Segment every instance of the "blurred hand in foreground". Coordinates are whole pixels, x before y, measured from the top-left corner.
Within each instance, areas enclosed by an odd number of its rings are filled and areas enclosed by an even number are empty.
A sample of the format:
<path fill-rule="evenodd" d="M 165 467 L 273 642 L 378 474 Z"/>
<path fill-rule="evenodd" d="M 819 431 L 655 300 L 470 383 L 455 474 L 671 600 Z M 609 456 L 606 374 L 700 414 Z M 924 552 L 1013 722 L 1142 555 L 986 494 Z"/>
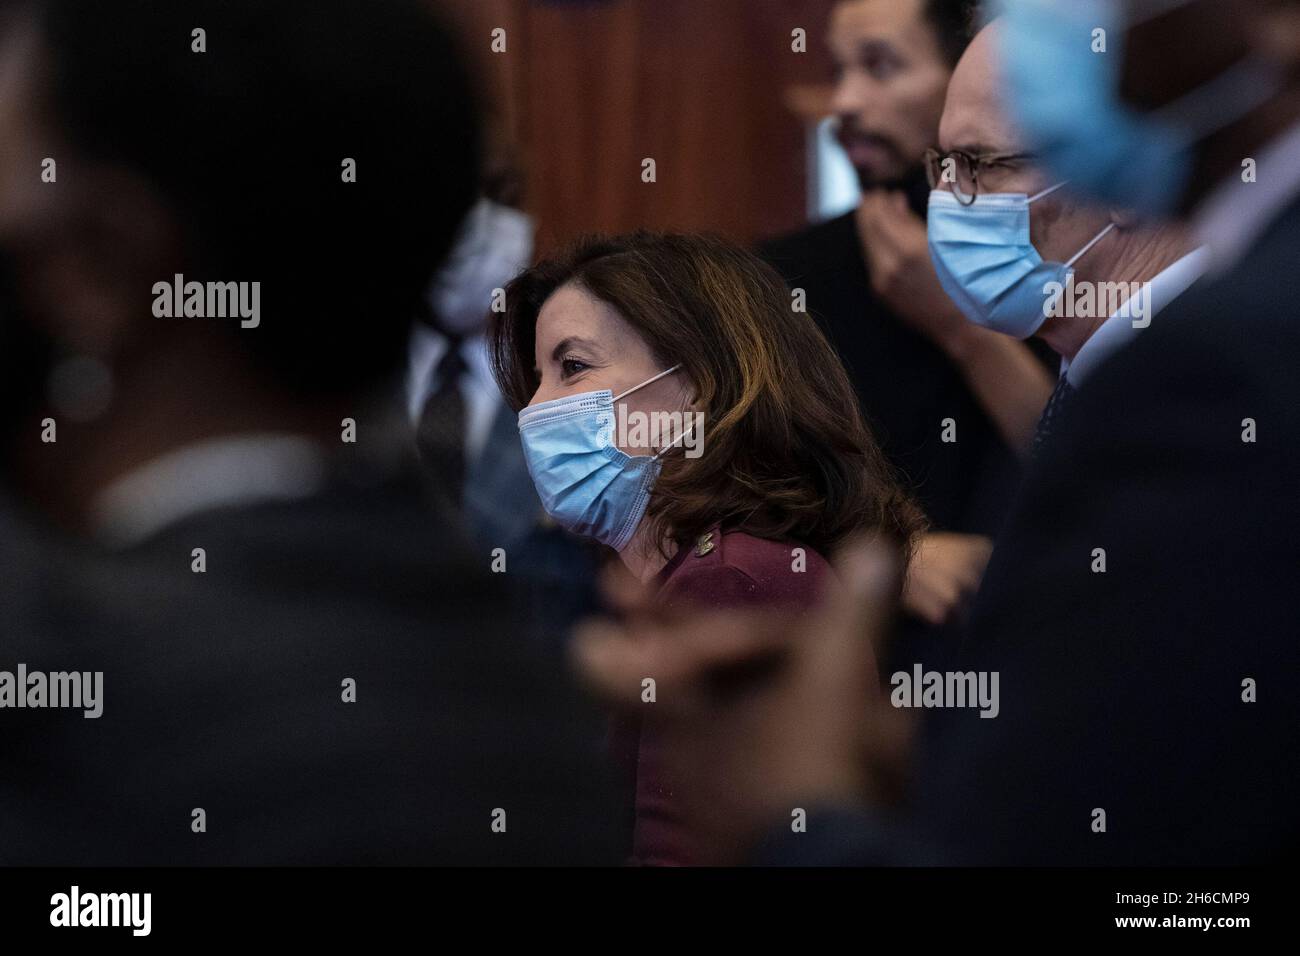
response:
<path fill-rule="evenodd" d="M 902 607 L 908 612 L 929 624 L 938 626 L 961 612 L 978 589 L 994 545 L 989 537 L 977 535 L 937 532 L 922 536 L 910 563 L 902 597 Z"/>
<path fill-rule="evenodd" d="M 653 606 L 648 593 L 625 580 L 608 588 L 624 619 L 592 621 L 579 628 L 572 648 L 576 667 L 587 685 L 612 706 L 635 712 L 651 708 L 675 779 L 682 780 L 682 808 L 692 827 L 705 836 L 712 851 L 709 864 L 736 863 L 767 830 L 790 821 L 794 808 L 855 804 L 874 796 L 873 760 L 884 750 L 898 749 L 888 741 L 900 726 L 880 692 L 874 648 L 892 610 L 898 590 L 899 562 L 894 551 L 877 542 L 858 542 L 846 548 L 835 562 L 839 583 L 815 611 L 747 610 L 684 613 Z M 655 680 L 656 701 L 642 701 L 643 680 Z"/>

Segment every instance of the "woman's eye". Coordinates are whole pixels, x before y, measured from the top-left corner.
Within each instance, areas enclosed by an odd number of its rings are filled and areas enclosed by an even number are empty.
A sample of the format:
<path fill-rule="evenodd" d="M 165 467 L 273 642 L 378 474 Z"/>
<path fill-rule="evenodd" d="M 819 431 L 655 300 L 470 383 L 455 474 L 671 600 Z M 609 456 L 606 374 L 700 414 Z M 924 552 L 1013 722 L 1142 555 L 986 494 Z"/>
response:
<path fill-rule="evenodd" d="M 584 363 L 575 359 L 564 359 L 561 364 L 562 378 L 567 379 L 578 374 L 589 367 Z"/>

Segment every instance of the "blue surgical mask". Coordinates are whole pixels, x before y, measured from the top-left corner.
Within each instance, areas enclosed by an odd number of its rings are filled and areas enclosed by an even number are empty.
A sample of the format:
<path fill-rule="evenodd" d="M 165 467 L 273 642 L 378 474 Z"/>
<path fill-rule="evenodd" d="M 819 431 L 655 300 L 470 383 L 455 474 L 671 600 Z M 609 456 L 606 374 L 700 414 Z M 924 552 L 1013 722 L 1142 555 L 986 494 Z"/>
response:
<path fill-rule="evenodd" d="M 614 397 L 610 389 L 579 393 L 521 409 L 518 421 L 527 466 L 545 510 L 559 525 L 578 535 L 594 538 L 619 552 L 629 543 L 648 506 L 652 488 L 659 474 L 661 456 L 686 437 L 687 430 L 654 456 L 632 456 L 620 450 L 614 442 L 615 402 L 679 370 L 679 364 Z"/>
<path fill-rule="evenodd" d="M 1066 185 L 1062 182 L 1031 197 L 1023 193 L 979 194 L 972 205 L 962 205 L 950 191 L 937 189 L 931 193 L 927 222 L 928 243 L 941 286 L 969 320 L 985 328 L 1022 339 L 1032 336 L 1042 324 L 1057 296 L 1047 299 L 1048 283 L 1058 283 L 1063 290 L 1074 264 L 1115 227 L 1112 222 L 1066 263 L 1045 262 L 1030 240 L 1030 204 Z"/>
<path fill-rule="evenodd" d="M 1249 57 L 1171 104 L 1145 115 L 1124 104 L 1119 94 L 1123 39 L 1128 28 L 1187 4 L 1192 0 L 1167 0 L 1145 9 L 1141 19 L 1126 19 L 1119 0 L 998 0 L 1000 49 L 1010 111 L 1041 163 L 1087 196 L 1155 216 L 1172 212 L 1185 192 L 1194 166 L 1194 148 L 1200 140 L 1244 117 L 1276 92 L 1280 81 L 1278 70 Z M 1106 52 L 1093 52 L 1100 39 L 1097 30 L 1105 30 Z"/>

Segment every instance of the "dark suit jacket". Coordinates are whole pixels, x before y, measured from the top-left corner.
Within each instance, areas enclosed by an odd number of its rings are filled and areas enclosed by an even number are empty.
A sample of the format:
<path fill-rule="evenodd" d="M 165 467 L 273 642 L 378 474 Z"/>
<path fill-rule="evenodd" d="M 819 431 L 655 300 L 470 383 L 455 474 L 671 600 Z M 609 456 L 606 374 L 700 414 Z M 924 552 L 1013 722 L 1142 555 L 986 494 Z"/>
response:
<path fill-rule="evenodd" d="M 989 567 L 959 663 L 963 669 L 1000 671 L 1001 714 L 982 720 L 972 711 L 943 711 L 917 777 L 915 825 L 954 862 L 1048 864 L 1232 864 L 1292 858 L 1300 841 L 1300 653 L 1297 649 L 1300 553 L 1300 374 L 1300 204 L 1287 211 L 1234 270 L 1189 292 L 1157 316 L 1150 329 L 1096 372 L 1079 394 L 1067 426 L 1032 472 Z M 859 862 L 880 861 L 879 832 L 866 825 L 843 840 L 860 840 Z M 1105 573 L 1093 573 L 1095 548 L 1105 550 Z M 1256 423 L 1256 441 L 1243 442 L 1244 418 Z M 1097 809 L 1105 812 L 1105 832 L 1094 830 Z"/>
<path fill-rule="evenodd" d="M 519 639 L 504 576 L 493 575 L 417 497 L 418 480 L 384 481 L 349 473 L 309 499 L 200 513 L 128 552 L 106 555 L 66 547 L 24 551 L 26 628 L 5 630 L 4 667 L 22 661 L 31 669 L 104 671 L 104 711 L 97 721 L 66 710 L 0 711 L 0 863 L 70 865 L 412 863 L 459 864 L 618 861 L 603 780 L 599 719 L 574 705 L 566 674 Z M 207 549 L 207 573 L 191 572 L 194 547 Z M 190 830 L 194 808 L 206 811 L 206 833 Z M 344 679 L 356 682 L 356 703 L 342 701 Z M 492 832 L 493 813 L 505 810 L 505 833 Z"/>
<path fill-rule="evenodd" d="M 782 607 L 790 609 L 812 608 L 835 580 L 828 562 L 815 550 L 792 543 L 760 539 L 747 534 L 715 528 L 691 545 L 680 548 L 659 575 L 656 603 L 667 611 L 724 611 L 729 609 Z M 672 779 L 663 766 L 662 747 L 651 708 L 642 719 L 620 719 L 615 723 L 612 745 L 615 754 L 635 781 L 635 819 L 631 862 L 642 865 L 688 865 L 699 860 L 699 837 L 684 824 L 679 806 L 690 780 Z M 802 558 L 793 552 L 802 549 Z"/>

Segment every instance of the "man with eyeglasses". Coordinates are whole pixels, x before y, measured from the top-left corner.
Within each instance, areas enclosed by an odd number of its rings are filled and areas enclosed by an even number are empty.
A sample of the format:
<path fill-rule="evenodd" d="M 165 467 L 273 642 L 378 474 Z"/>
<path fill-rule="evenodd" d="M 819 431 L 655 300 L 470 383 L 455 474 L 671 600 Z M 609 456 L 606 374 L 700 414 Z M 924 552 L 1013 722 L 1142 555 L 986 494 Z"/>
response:
<path fill-rule="evenodd" d="M 850 373 L 863 408 L 886 454 L 908 481 L 932 523 L 932 533 L 922 537 L 905 591 L 905 631 L 921 634 L 956 617 L 979 582 L 993 534 L 1001 524 L 1008 503 L 1003 488 L 1017 479 L 1019 463 L 1052 386 L 1050 371 L 1027 347 L 969 324 L 940 288 L 928 253 L 924 217 L 928 191 L 922 156 L 935 140 L 949 77 L 970 37 L 973 0 L 843 0 L 833 7 L 825 37 L 836 65 L 832 104 L 839 143 L 854 167 L 863 195 L 857 209 L 769 243 L 761 250 L 791 284 L 805 291 L 807 306 L 832 341 Z"/>
<path fill-rule="evenodd" d="M 1007 115 L 997 59 L 999 23 L 980 31 L 954 71 L 940 127 L 940 148 L 926 152 L 927 175 L 932 188 L 928 221 L 929 244 L 941 284 L 969 320 L 979 326 L 1022 339 L 1037 335 L 1062 357 L 1061 376 L 1034 435 L 1034 453 L 1063 426 L 1074 393 L 1101 362 L 1151 325 L 1152 316 L 1189 288 L 1205 270 L 1207 251 L 1194 247 L 1183 228 L 1082 200 L 1035 161 Z"/>

